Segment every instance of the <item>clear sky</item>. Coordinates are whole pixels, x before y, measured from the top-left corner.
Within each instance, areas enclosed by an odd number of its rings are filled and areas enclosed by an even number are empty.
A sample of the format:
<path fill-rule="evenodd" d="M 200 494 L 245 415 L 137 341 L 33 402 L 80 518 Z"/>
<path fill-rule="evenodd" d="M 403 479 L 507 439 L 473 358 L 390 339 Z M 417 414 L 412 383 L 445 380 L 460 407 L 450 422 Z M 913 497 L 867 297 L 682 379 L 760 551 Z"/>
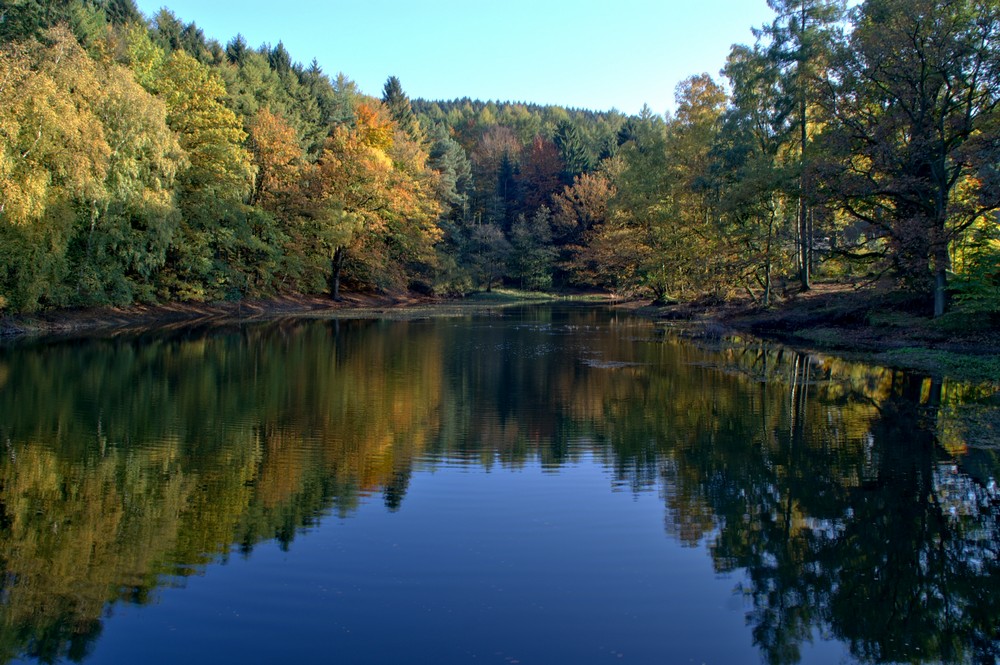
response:
<path fill-rule="evenodd" d="M 195 22 L 207 36 L 224 44 L 240 32 L 251 46 L 282 41 L 294 60 L 308 64 L 314 57 L 329 76 L 342 72 L 368 94 L 380 96 L 386 77 L 396 75 L 410 98 L 440 99 L 469 98 L 532 102 L 598 110 L 616 109 L 630 114 L 638 112 L 645 102 L 657 114 L 672 109 L 675 85 L 690 75 L 707 72 L 717 78 L 732 43 L 753 43 L 752 29 L 774 18 L 765 0 L 432 0 L 428 2 L 397 0 L 138 0 L 137 5 L 148 18 L 165 5 L 184 23 Z"/>

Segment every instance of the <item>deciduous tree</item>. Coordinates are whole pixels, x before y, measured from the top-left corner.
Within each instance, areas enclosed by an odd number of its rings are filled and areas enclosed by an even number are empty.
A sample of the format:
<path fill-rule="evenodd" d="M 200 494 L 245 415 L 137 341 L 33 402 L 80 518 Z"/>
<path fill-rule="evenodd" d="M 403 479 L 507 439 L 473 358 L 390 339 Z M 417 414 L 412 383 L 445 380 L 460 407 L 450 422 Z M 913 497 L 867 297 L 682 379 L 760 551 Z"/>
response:
<path fill-rule="evenodd" d="M 253 159 L 255 170 L 254 184 L 248 200 L 249 205 L 258 205 L 274 213 L 280 212 L 278 208 L 281 195 L 294 185 L 303 157 L 295 131 L 282 116 L 271 112 L 267 107 L 258 111 L 250 123 L 248 141 Z"/>
<path fill-rule="evenodd" d="M 869 0 L 857 10 L 849 47 L 841 53 L 827 106 L 836 123 L 824 134 L 824 144 L 832 158 L 821 173 L 829 187 L 828 195 L 853 217 L 866 223 L 882 241 L 892 266 L 905 285 L 932 296 L 934 315 L 945 312 L 948 277 L 951 267 L 950 249 L 981 217 L 1000 208 L 1000 185 L 995 174 L 1000 157 L 1000 135 L 997 130 L 1000 107 L 1000 6 L 988 0 L 958 0 L 942 3 L 925 0 Z M 879 252 L 879 246 L 858 249 Z"/>

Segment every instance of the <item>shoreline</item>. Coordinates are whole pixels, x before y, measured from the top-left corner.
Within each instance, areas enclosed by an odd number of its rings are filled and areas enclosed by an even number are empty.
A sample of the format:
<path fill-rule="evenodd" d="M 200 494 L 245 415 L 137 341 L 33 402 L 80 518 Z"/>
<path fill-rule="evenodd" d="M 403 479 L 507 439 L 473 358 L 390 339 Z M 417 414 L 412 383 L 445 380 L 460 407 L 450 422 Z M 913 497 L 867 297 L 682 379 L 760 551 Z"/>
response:
<path fill-rule="evenodd" d="M 744 302 L 656 305 L 644 300 L 617 300 L 609 296 L 578 294 L 565 296 L 497 291 L 463 298 L 436 298 L 411 294 L 345 293 L 339 302 L 324 296 L 287 295 L 263 300 L 209 303 L 174 303 L 162 305 L 74 309 L 0 317 L 0 341 L 31 338 L 113 335 L 203 324 L 220 325 L 257 322 L 287 318 L 338 317 L 416 318 L 438 315 L 459 315 L 481 308 L 563 300 L 600 302 L 633 312 L 663 324 L 677 324 L 693 337 L 721 337 L 734 334 L 775 341 L 804 351 L 863 358 L 878 364 L 964 380 L 1000 384 L 1000 330 L 989 325 L 961 326 L 961 322 L 940 322 L 888 307 L 882 298 L 872 291 L 820 286 L 805 294 L 794 294 L 773 308 L 761 309 Z"/>
<path fill-rule="evenodd" d="M 405 307 L 437 301 L 408 295 L 401 296 L 347 293 L 338 301 L 321 296 L 287 295 L 268 299 L 232 302 L 196 303 L 174 303 L 159 305 L 138 305 L 120 308 L 112 307 L 65 309 L 22 315 L 11 315 L 0 317 L 0 339 L 57 336 L 92 333 L 155 329 L 204 323 L 228 323 L 261 321 L 288 317 L 321 315 L 364 310 Z"/>
<path fill-rule="evenodd" d="M 955 316 L 938 320 L 910 312 L 892 302 L 892 296 L 870 289 L 819 285 L 806 294 L 794 294 L 776 306 L 766 309 L 738 303 L 695 306 L 690 304 L 638 306 L 637 311 L 665 324 L 674 323 L 691 326 L 693 336 L 720 337 L 728 334 L 747 335 L 780 343 L 796 349 L 862 360 L 895 368 L 965 381 L 1000 385 L 1000 329 L 982 317 Z"/>
<path fill-rule="evenodd" d="M 478 309 L 488 310 L 508 305 L 541 302 L 595 300 L 595 296 L 588 294 L 561 296 L 495 290 L 459 298 L 432 297 L 409 293 L 344 293 L 338 302 L 327 296 L 291 294 L 265 299 L 213 303 L 180 302 L 158 305 L 138 305 L 122 307 L 71 308 L 19 315 L 0 315 L 0 341 L 19 339 L 109 334 L 159 330 L 198 325 L 227 325 L 277 320 L 285 318 L 373 317 L 380 318 L 417 318 L 436 314 L 455 315 Z"/>

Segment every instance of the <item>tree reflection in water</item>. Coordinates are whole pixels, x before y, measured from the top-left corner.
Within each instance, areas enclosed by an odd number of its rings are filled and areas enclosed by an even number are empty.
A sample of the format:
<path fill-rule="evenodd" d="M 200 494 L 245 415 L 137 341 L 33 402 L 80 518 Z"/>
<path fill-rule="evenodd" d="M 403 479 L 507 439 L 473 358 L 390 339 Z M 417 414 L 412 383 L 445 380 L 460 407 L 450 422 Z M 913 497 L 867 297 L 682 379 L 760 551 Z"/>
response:
<path fill-rule="evenodd" d="M 719 414 L 726 422 L 713 428 L 702 428 L 688 445 L 668 446 L 674 458 L 662 467 L 668 499 L 668 530 L 690 542 L 710 534 L 710 549 L 718 571 L 746 570 L 750 585 L 742 590 L 753 605 L 748 616 L 756 642 L 769 663 L 799 662 L 801 645 L 818 633 L 846 641 L 854 657 L 864 662 L 960 662 L 992 660 L 998 656 L 1000 572 L 997 559 L 999 494 L 989 478 L 984 483 L 962 471 L 962 459 L 953 457 L 938 442 L 943 385 L 940 381 L 888 370 L 855 383 L 850 391 L 830 383 L 837 375 L 818 367 L 805 374 L 809 359 L 798 354 L 780 365 L 788 366 L 789 380 L 760 382 L 758 408 L 752 411 L 727 410 Z"/>
<path fill-rule="evenodd" d="M 745 571 L 749 624 L 767 662 L 797 663 L 801 646 L 819 634 L 843 640 L 857 660 L 872 662 L 990 661 L 999 657 L 1000 572 L 997 557 L 999 494 L 992 481 L 996 465 L 991 451 L 969 446 L 953 414 L 960 403 L 996 408 L 995 389 L 957 385 L 854 363 L 803 355 L 758 342 L 734 340 L 709 348 L 669 336 L 655 339 L 651 324 L 597 309 L 535 308 L 494 319 L 461 318 L 424 321 L 306 321 L 79 342 L 14 344 L 0 349 L 0 432 L 5 450 L 0 468 L 1 660 L 27 656 L 45 662 L 83 659 L 101 631 L 102 616 L 115 602 L 147 603 L 162 584 L 176 584 L 205 565 L 274 538 L 288 548 L 297 534 L 331 511 L 349 516 L 364 498 L 380 493 L 388 511 L 401 508 L 413 473 L 444 462 L 515 468 L 534 460 L 553 470 L 587 455 L 602 461 L 621 483 L 637 491 L 658 488 L 664 498 L 666 532 L 688 546 L 705 545 L 719 572 Z"/>

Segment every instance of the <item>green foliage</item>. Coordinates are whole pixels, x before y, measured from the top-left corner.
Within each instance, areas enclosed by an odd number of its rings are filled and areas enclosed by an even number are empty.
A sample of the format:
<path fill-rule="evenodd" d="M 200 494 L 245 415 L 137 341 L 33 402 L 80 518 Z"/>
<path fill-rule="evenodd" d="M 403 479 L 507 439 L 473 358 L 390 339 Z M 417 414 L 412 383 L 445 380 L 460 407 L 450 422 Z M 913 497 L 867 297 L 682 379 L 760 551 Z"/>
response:
<path fill-rule="evenodd" d="M 492 224 L 474 225 L 470 230 L 468 238 L 463 249 L 463 255 L 465 263 L 470 266 L 470 270 L 477 286 L 486 291 L 491 291 L 494 285 L 501 281 L 506 273 L 506 264 L 511 252 L 511 245 L 500 228 Z"/>
<path fill-rule="evenodd" d="M 398 77 L 390 76 L 384 85 L 382 101 L 387 107 L 391 116 L 400 130 L 407 134 L 411 139 L 418 142 L 422 141 L 422 133 L 420 125 L 414 113 L 409 99 L 404 92 Z"/>
<path fill-rule="evenodd" d="M 514 223 L 511 235 L 511 251 L 508 261 L 508 275 L 523 289 L 534 291 L 543 291 L 551 289 L 556 251 L 552 243 L 551 222 L 551 214 L 549 208 L 542 206 L 530 219 L 521 214 Z"/>
<path fill-rule="evenodd" d="M 165 262 L 167 251 L 179 223 L 179 213 L 174 203 L 173 184 L 186 163 L 178 142 L 167 126 L 165 109 L 162 103 L 150 96 L 121 68 L 112 67 L 105 74 L 105 94 L 95 111 L 104 124 L 108 143 L 116 147 L 110 156 L 106 183 L 107 197 L 92 209 L 89 226 L 81 228 L 70 249 L 79 276 L 78 293 L 82 303 L 126 305 L 136 301 L 148 302 L 154 300 L 154 277 Z"/>
<path fill-rule="evenodd" d="M 902 0 L 868 0 L 845 15 L 841 0 L 771 0 L 776 19 L 755 32 L 757 44 L 733 47 L 726 69 L 730 95 L 706 74 L 689 77 L 677 87 L 677 112 L 664 119 L 646 108 L 637 116 L 507 102 L 409 100 L 396 77 L 387 79 L 380 102 L 362 94 L 349 78 L 297 63 L 281 42 L 252 47 L 238 34 L 224 46 L 164 8 L 144 24 L 132 0 L 15 0 L 3 9 L 0 81 L 1 306 L 20 311 L 77 304 L 126 304 L 158 298 L 237 298 L 291 291 L 338 291 L 341 278 L 353 288 L 461 292 L 508 282 L 547 288 L 581 284 L 673 301 L 745 296 L 766 307 L 795 273 L 805 288 L 814 268 L 830 277 L 893 269 L 902 286 L 934 291 L 939 314 L 949 292 L 963 312 L 996 313 L 995 252 L 986 237 L 1000 203 L 997 39 L 1000 16 L 994 2 L 976 0 L 903 6 Z M 46 32 L 59 22 L 69 30 Z"/>
<path fill-rule="evenodd" d="M 570 184 L 575 175 L 591 171 L 593 159 L 577 126 L 569 121 L 561 121 L 557 127 L 554 136 L 554 141 L 564 166 L 563 172 L 565 184 Z"/>
<path fill-rule="evenodd" d="M 959 310 L 966 313 L 993 316 L 1000 315 L 1000 239 L 993 228 L 993 238 L 980 238 L 965 257 L 964 271 L 954 283 L 955 297 Z"/>
<path fill-rule="evenodd" d="M 717 186 L 721 188 L 720 206 L 723 226 L 732 243 L 734 279 L 741 281 L 747 292 L 765 307 L 771 305 L 774 279 L 779 275 L 789 274 L 793 268 L 797 205 L 797 166 L 791 161 L 788 147 L 793 127 L 791 122 L 792 100 L 781 90 L 779 73 L 759 48 L 733 47 L 725 71 L 732 84 L 734 104 L 723 117 L 723 124 L 713 149 Z"/>
<path fill-rule="evenodd" d="M 50 47 L 32 41 L 22 48 L 9 48 L 2 54 L 5 77 L 18 83 L 19 95 L 0 112 L 7 150 L 0 161 L 0 171 L 9 168 L 1 185 L 4 195 L 2 227 L 6 268 L 1 278 L 3 299 L 16 310 L 32 310 L 42 306 L 65 306 L 71 304 L 125 304 L 152 298 L 154 273 L 164 264 L 166 250 L 177 222 L 173 188 L 177 174 L 185 165 L 183 153 L 166 123 L 164 106 L 135 83 L 129 73 L 116 65 L 94 62 L 67 32 L 53 31 L 46 34 Z"/>
<path fill-rule="evenodd" d="M 467 219 L 469 199 L 472 191 L 472 170 L 467 154 L 460 144 L 451 137 L 443 124 L 438 124 L 430 133 L 431 144 L 428 156 L 428 163 L 440 176 L 441 201 L 448 206 L 443 218 L 458 222 Z"/>
<path fill-rule="evenodd" d="M 676 89 L 677 110 L 675 116 L 668 121 L 666 129 L 666 150 L 671 162 L 667 168 L 667 204 L 664 208 L 665 218 L 655 230 L 654 240 L 661 256 L 660 263 L 670 280 L 662 283 L 662 291 L 656 292 L 657 296 L 684 297 L 688 294 L 707 294 L 720 299 L 726 296 L 734 281 L 731 271 L 734 261 L 721 225 L 719 195 L 714 178 L 712 149 L 718 141 L 727 100 L 724 90 L 707 73 L 683 80 Z"/>
<path fill-rule="evenodd" d="M 104 31 L 106 23 L 120 25 L 128 22 L 142 20 L 133 0 L 65 0 L 61 1 L 47 0 L 10 0 L 4 3 L 0 20 L 0 44 L 41 37 L 47 30 L 60 25 L 68 26 L 81 43 L 89 47 Z"/>
<path fill-rule="evenodd" d="M 21 226 L 4 223 L 0 227 L 0 306 L 19 312 L 32 312 L 44 306 L 63 306 L 69 303 L 68 288 L 69 267 L 66 254 L 66 249 L 72 236 L 73 210 L 63 202 L 54 202 L 46 206 L 45 215 L 35 224 Z"/>

